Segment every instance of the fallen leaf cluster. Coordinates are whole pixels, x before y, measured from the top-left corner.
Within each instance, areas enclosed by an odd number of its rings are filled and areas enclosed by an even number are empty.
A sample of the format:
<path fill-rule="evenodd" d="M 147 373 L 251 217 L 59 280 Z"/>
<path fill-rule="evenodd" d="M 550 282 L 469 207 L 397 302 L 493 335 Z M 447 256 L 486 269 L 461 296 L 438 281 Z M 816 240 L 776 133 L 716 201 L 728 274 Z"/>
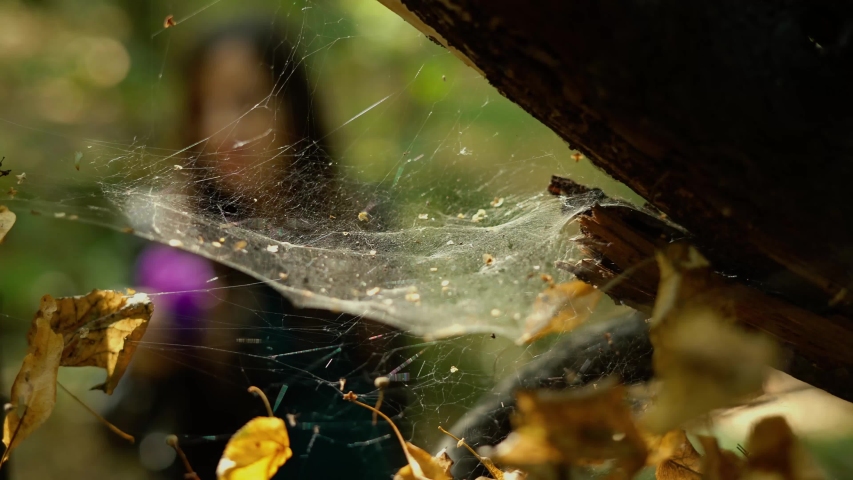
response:
<path fill-rule="evenodd" d="M 795 436 L 784 418 L 777 416 L 764 417 L 754 425 L 746 444 L 746 459 L 732 451 L 721 449 L 713 436 L 698 436 L 704 455 L 699 455 L 683 429 L 677 428 L 660 436 L 643 430 L 643 424 L 631 411 L 625 389 L 612 378 L 595 386 L 589 386 L 567 392 L 537 391 L 522 391 L 518 393 L 514 432 L 494 448 L 492 458 L 500 465 L 517 468 L 527 473 L 531 479 L 567 478 L 575 467 L 608 466 L 610 479 L 631 479 L 645 466 L 654 466 L 656 480 L 822 480 L 827 477 Z"/>
<path fill-rule="evenodd" d="M 530 479 L 569 478 L 577 467 L 607 470 L 612 479 L 630 479 L 646 466 L 655 466 L 656 478 L 670 480 L 814 480 L 826 478 L 798 442 L 783 417 L 767 417 L 755 424 L 746 446 L 747 458 L 719 447 L 714 437 L 699 437 L 704 455 L 698 454 L 685 433 L 684 426 L 716 409 L 736 405 L 760 392 L 768 369 L 776 363 L 777 351 L 774 343 L 737 325 L 730 293 L 714 273 L 706 259 L 688 244 L 673 244 L 656 255 L 662 276 L 650 326 L 650 336 L 654 349 L 655 395 L 649 405 L 634 408 L 625 388 L 614 378 L 569 391 L 527 390 L 518 391 L 512 433 L 492 450 L 495 463 L 526 471 Z M 523 340 L 533 340 L 549 332 L 571 330 L 572 324 L 560 318 L 559 302 L 573 306 L 590 295 L 580 285 L 562 284 L 568 286 L 542 294 L 536 309 L 540 317 L 529 323 Z M 548 308 L 556 314 L 548 316 Z"/>

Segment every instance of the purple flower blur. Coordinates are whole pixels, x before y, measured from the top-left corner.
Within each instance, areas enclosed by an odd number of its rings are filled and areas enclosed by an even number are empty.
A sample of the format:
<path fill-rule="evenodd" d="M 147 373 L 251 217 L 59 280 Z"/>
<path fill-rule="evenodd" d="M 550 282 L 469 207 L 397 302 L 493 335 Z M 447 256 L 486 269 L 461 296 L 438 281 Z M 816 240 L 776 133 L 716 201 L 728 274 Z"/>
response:
<path fill-rule="evenodd" d="M 212 306 L 212 299 L 208 293 L 191 291 L 213 287 L 208 281 L 216 274 L 210 262 L 202 257 L 160 244 L 153 244 L 145 249 L 137 259 L 136 272 L 136 283 L 148 293 L 182 292 L 157 297 L 157 310 L 168 314 L 178 327 L 190 327 L 203 318 L 206 310 Z"/>

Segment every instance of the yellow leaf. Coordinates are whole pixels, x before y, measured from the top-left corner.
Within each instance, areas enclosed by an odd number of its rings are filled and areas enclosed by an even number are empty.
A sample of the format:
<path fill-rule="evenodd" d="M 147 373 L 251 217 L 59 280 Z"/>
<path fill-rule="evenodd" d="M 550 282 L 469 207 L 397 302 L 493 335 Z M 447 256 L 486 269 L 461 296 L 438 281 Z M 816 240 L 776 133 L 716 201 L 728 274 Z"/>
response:
<path fill-rule="evenodd" d="M 53 332 L 47 320 L 39 318 L 34 325 L 34 329 L 27 354 L 24 359 L 23 364 L 12 386 L 11 401 L 15 407 L 6 415 L 3 431 L 3 443 L 7 447 L 0 464 L 8 457 L 10 452 L 48 419 L 55 405 L 57 374 L 63 347 L 62 336 Z"/>
<path fill-rule="evenodd" d="M 747 441 L 746 448 L 748 454 L 746 479 L 763 479 L 776 477 L 793 480 L 824 480 L 826 477 L 806 450 L 795 437 L 790 427 L 784 418 L 780 416 L 772 416 L 764 418 L 755 424 Z"/>
<path fill-rule="evenodd" d="M 434 457 L 424 450 L 411 443 L 406 442 L 406 456 L 409 461 L 409 463 L 400 469 L 394 476 L 394 480 L 452 480 L 452 476 L 450 472 L 453 462 L 444 450 Z"/>
<path fill-rule="evenodd" d="M 707 261 L 694 248 L 681 244 L 674 244 L 656 255 L 661 272 L 661 280 L 651 322 L 650 338 L 654 348 L 653 363 L 659 390 L 657 397 L 642 419 L 645 429 L 657 435 L 677 428 L 686 421 L 760 391 L 769 366 L 775 363 L 776 353 L 775 343 L 762 336 L 748 333 L 735 325 L 731 297 L 725 285 L 715 277 Z"/>
<path fill-rule="evenodd" d="M 292 455 L 287 431 L 283 420 L 276 417 L 257 417 L 251 420 L 233 435 L 226 446 L 217 468 L 217 480 L 269 480 L 277 471 Z"/>
<path fill-rule="evenodd" d="M 532 312 L 525 320 L 525 333 L 518 339 L 517 344 L 527 344 L 552 333 L 570 332 L 585 322 L 598 303 L 602 296 L 601 292 L 585 282 L 574 280 L 549 287 L 537 295 Z"/>
<path fill-rule="evenodd" d="M 596 385 L 590 385 L 576 390 L 559 392 L 545 390 L 517 392 L 517 415 L 514 419 L 515 430 L 507 439 L 496 447 L 494 459 L 497 463 L 527 470 L 541 463 L 562 464 L 594 464 L 616 459 L 614 476 L 618 478 L 630 478 L 646 464 L 647 447 L 635 425 L 629 408 L 625 400 L 625 391 L 623 386 L 616 384 L 616 379 L 608 379 Z"/>
<path fill-rule="evenodd" d="M 6 207 L 0 204 L 0 244 L 6 235 L 10 230 L 14 224 L 16 220 L 16 215 L 10 210 Z"/>
<path fill-rule="evenodd" d="M 35 319 L 43 318 L 49 321 L 53 331 L 63 336 L 65 345 L 61 361 L 61 366 L 94 366 L 104 368 L 108 374 L 105 383 L 93 388 L 102 389 L 108 394 L 112 393 L 125 371 L 139 342 L 144 334 L 153 311 L 153 306 L 146 294 L 139 293 L 129 297 L 119 292 L 107 290 L 94 290 L 87 295 L 54 299 L 49 294 L 43 297 Z M 32 337 L 32 330 L 27 338 Z"/>

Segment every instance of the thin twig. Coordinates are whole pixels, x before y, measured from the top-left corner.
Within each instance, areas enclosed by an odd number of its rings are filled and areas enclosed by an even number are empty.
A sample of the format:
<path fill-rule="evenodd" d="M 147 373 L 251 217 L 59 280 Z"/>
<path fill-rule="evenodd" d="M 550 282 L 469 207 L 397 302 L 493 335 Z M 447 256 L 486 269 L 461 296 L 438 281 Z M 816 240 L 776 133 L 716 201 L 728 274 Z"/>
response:
<path fill-rule="evenodd" d="M 439 425 L 438 429 L 445 434 L 457 441 L 457 448 L 460 446 L 464 446 L 469 452 L 476 457 L 490 473 L 493 476 L 498 480 L 503 480 L 503 472 L 495 466 L 493 462 L 489 459 L 481 456 L 471 447 L 466 442 L 443 428 Z"/>
<path fill-rule="evenodd" d="M 166 443 L 174 449 L 177 453 L 181 459 L 187 472 L 184 479 L 191 480 L 200 480 L 200 478 L 194 470 L 191 465 L 187 457 L 179 445 L 177 436 L 173 435 L 169 435 L 166 439 Z"/>
<path fill-rule="evenodd" d="M 124 432 L 104 418 L 72 393 L 57 380 L 57 385 L 70 396 L 113 432 L 122 438 L 133 444 L 136 438 Z"/>
<path fill-rule="evenodd" d="M 357 396 L 352 392 L 348 392 L 343 398 L 348 401 L 374 412 L 380 416 L 389 423 L 396 435 L 408 459 L 410 457 L 406 443 L 401 433 L 398 428 L 390 418 L 384 413 L 367 404 L 364 403 L 357 400 Z"/>
<path fill-rule="evenodd" d="M 249 392 L 259 395 L 264 403 L 268 413 L 269 417 L 274 417 L 273 411 L 270 404 L 268 399 L 264 392 L 259 388 L 251 385 L 248 389 Z"/>

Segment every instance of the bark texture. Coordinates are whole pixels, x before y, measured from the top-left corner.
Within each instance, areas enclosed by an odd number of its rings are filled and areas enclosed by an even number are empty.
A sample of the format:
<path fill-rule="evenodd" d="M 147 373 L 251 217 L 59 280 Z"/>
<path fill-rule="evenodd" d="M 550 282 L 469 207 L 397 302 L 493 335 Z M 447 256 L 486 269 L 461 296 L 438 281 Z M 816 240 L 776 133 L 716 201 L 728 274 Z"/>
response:
<path fill-rule="evenodd" d="M 692 239 L 688 233 L 669 222 L 658 213 L 608 199 L 600 194 L 599 202 L 577 215 L 581 234 L 576 240 L 585 258 L 574 264 L 560 262 L 557 266 L 574 274 L 580 279 L 601 288 L 614 299 L 650 316 L 653 308 L 660 280 L 658 265 L 653 261 L 655 251 L 674 241 Z M 853 402 L 853 379 L 845 367 L 853 363 L 853 352 L 848 346 L 853 344 L 853 334 L 842 320 L 824 317 L 764 293 L 757 288 L 717 273 L 707 286 L 715 291 L 707 293 L 731 299 L 737 320 L 752 329 L 762 331 L 776 339 L 789 356 L 783 369 L 788 373 L 841 398 Z M 549 188 L 550 193 L 580 195 L 587 193 L 586 188 L 567 179 L 554 177 Z"/>

